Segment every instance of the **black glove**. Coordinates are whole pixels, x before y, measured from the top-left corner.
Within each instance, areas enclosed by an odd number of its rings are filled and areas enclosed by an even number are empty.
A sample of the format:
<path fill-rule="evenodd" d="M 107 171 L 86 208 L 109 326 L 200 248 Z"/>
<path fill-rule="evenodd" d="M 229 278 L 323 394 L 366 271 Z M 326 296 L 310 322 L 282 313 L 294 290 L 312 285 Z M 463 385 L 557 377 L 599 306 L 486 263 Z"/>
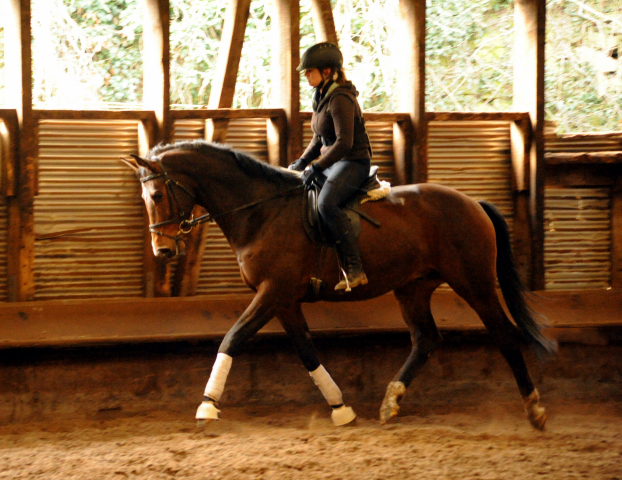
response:
<path fill-rule="evenodd" d="M 301 178 L 305 186 L 308 187 L 312 184 L 314 180 L 318 180 L 322 175 L 323 177 L 322 168 L 316 164 L 312 164 L 305 168 L 301 176 Z"/>
<path fill-rule="evenodd" d="M 307 165 L 309 163 L 307 162 L 301 158 L 299 158 L 293 162 L 288 166 L 288 170 L 303 171 Z"/>

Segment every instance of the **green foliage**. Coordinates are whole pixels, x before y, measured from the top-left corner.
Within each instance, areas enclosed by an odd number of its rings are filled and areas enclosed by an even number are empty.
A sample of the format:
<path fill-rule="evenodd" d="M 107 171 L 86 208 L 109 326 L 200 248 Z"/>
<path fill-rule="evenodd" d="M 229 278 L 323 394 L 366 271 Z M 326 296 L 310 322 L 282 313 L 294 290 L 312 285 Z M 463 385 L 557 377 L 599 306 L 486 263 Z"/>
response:
<path fill-rule="evenodd" d="M 142 63 L 139 44 L 142 32 L 142 11 L 138 6 L 137 0 L 117 0 L 113 2 L 100 0 L 32 0 L 34 104 L 51 108 L 73 108 L 105 102 L 113 104 L 119 102 L 136 104 L 142 100 Z"/>
<path fill-rule="evenodd" d="M 32 0 L 33 56 L 33 96 L 36 107 L 47 108 L 140 108 L 142 100 L 142 2 L 138 0 Z M 591 131 L 620 129 L 618 123 L 622 117 L 622 62 L 616 55 L 622 48 L 622 0 L 547 0 L 546 79 L 546 118 L 558 122 L 561 131 Z M 426 49 L 426 109 L 434 111 L 495 111 L 512 110 L 513 1 L 506 0 L 427 0 Z M 396 85 L 403 56 L 412 54 L 404 49 L 398 32 L 399 0 L 332 0 L 334 17 L 348 76 L 358 88 L 362 105 L 367 111 L 397 111 Z M 227 1 L 171 0 L 171 102 L 185 108 L 207 105 L 217 61 Z M 253 0 L 236 84 L 234 108 L 270 107 L 272 80 L 272 0 Z M 316 42 L 311 13 L 311 0 L 300 0 L 301 52 Z M 310 110 L 311 89 L 301 76 L 301 109 Z M 3 95 L 4 43 L 0 27 L 0 103 Z"/>
<path fill-rule="evenodd" d="M 487 0 L 467 3 L 462 0 L 431 0 L 428 5 L 426 32 L 426 108 L 432 111 L 496 111 L 511 110 L 512 98 L 512 53 L 513 31 L 513 5 L 507 0 L 491 1 Z"/>

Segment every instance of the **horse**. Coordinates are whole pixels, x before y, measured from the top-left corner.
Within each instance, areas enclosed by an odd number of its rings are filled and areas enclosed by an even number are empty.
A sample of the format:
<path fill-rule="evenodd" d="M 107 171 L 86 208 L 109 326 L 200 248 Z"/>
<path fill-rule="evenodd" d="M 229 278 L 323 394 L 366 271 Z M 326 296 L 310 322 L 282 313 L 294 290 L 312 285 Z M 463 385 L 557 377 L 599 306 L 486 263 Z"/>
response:
<path fill-rule="evenodd" d="M 341 278 L 335 252 L 313 242 L 303 226 L 303 184 L 298 173 L 267 164 L 229 146 L 201 141 L 157 145 L 143 158 L 135 155 L 122 160 L 134 170 L 142 185 L 142 195 L 148 214 L 154 256 L 170 258 L 179 253 L 179 243 L 193 226 L 208 220 L 218 224 L 236 255 L 242 278 L 255 294 L 250 304 L 222 340 L 196 416 L 198 422 L 220 419 L 219 403 L 232 362 L 244 343 L 275 316 L 291 340 L 302 362 L 332 409 L 331 418 L 335 425 L 349 424 L 356 416 L 354 409 L 344 404 L 342 392 L 318 358 L 301 305 L 310 301 L 344 302 L 364 300 L 393 292 L 410 333 L 412 348 L 405 362 L 387 387 L 380 409 L 380 422 L 384 424 L 397 415 L 407 388 L 442 339 L 432 316 L 430 302 L 433 293 L 444 281 L 476 311 L 512 370 L 529 420 L 534 428 L 544 430 L 547 415 L 528 371 L 521 348 L 525 342 L 540 355 L 551 355 L 557 345 L 542 334 L 543 321 L 527 302 L 528 292 L 522 284 L 514 264 L 506 222 L 493 204 L 478 202 L 451 188 L 427 183 L 392 187 L 387 198 L 360 206 L 367 216 L 382 220 L 379 227 L 363 221 L 358 241 L 362 260 L 369 282 L 347 293 L 333 290 Z M 324 287 L 315 295 L 309 295 L 310 279 L 317 276 L 318 264 Z M 190 214 L 195 205 L 203 206 L 208 214 L 194 219 Z M 513 322 L 506 315 L 497 294 L 497 280 Z M 319 254 L 326 255 L 325 261 L 318 262 Z"/>

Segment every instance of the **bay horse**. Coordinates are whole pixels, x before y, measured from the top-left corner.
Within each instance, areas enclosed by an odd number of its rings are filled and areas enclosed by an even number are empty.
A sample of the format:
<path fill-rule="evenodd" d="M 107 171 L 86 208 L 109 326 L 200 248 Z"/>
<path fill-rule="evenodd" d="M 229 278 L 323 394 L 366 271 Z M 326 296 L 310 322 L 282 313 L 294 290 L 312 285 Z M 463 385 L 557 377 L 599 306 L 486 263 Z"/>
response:
<path fill-rule="evenodd" d="M 330 249 L 320 273 L 326 287 L 310 300 L 308 293 L 310 280 L 316 273 L 321 247 L 312 241 L 302 226 L 303 188 L 299 174 L 260 161 L 224 145 L 197 141 L 157 146 L 143 158 L 136 156 L 122 160 L 135 170 L 142 184 L 142 195 L 149 217 L 153 251 L 158 257 L 171 257 L 178 253 L 178 244 L 184 233 L 198 223 L 210 219 L 218 224 L 236 255 L 243 281 L 255 292 L 254 299 L 223 339 L 196 416 L 198 421 L 219 419 L 218 405 L 232 361 L 244 343 L 274 317 L 279 320 L 300 358 L 332 409 L 331 417 L 335 425 L 346 425 L 356 417 L 352 408 L 344 405 L 341 391 L 319 360 L 301 306 L 306 301 L 361 301 L 393 291 L 411 335 L 412 349 L 405 362 L 388 386 L 380 410 L 380 420 L 383 424 L 398 414 L 400 401 L 409 385 L 442 339 L 431 313 L 430 299 L 436 288 L 444 281 L 475 310 L 494 339 L 513 372 L 529 420 L 536 429 L 544 429 L 546 414 L 528 371 L 521 349 L 521 343 L 528 343 L 539 354 L 553 354 L 556 344 L 543 336 L 537 315 L 526 302 L 526 294 L 513 263 L 507 224 L 495 207 L 485 202 L 477 202 L 453 189 L 433 184 L 394 186 L 387 197 L 379 201 L 365 203 L 361 208 L 367 216 L 382 220 L 380 228 L 363 221 L 358 243 L 369 283 L 345 293 L 332 290 L 339 281 L 336 253 Z M 496 291 L 497 278 L 509 311 L 515 323 L 505 314 Z M 189 215 L 195 205 L 203 206 L 208 213 L 204 218 L 194 219 Z"/>

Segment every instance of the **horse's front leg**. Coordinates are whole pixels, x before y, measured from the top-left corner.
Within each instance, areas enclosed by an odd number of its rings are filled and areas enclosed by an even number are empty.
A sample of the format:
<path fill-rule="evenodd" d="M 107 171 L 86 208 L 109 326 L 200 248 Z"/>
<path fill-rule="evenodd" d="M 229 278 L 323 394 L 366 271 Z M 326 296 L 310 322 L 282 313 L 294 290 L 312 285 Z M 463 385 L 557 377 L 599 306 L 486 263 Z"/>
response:
<path fill-rule="evenodd" d="M 341 391 L 319 360 L 310 333 L 307 323 L 302 312 L 300 304 L 295 304 L 289 307 L 278 307 L 276 315 L 292 342 L 296 351 L 316 384 L 332 409 L 331 417 L 334 425 L 339 426 L 345 425 L 353 421 L 356 415 L 351 407 L 345 406 Z"/>
<path fill-rule="evenodd" d="M 212 369 L 204 394 L 204 399 L 197 411 L 196 418 L 199 424 L 206 420 L 216 420 L 221 416 L 217 404 L 221 397 L 232 362 L 232 358 L 238 353 L 242 345 L 275 316 L 275 304 L 271 296 L 261 287 L 249 306 L 226 335 L 220 345 L 217 357 Z"/>

